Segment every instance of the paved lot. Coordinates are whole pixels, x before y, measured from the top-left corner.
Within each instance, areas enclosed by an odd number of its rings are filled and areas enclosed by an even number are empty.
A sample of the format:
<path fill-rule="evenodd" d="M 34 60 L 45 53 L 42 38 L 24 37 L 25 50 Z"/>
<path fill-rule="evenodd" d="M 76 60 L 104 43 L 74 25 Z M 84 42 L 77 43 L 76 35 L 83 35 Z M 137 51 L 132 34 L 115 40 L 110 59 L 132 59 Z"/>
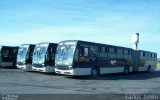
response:
<path fill-rule="evenodd" d="M 24 70 L 16 69 L 1 69 L 0 72 L 0 94 L 4 94 L 5 93 L 10 94 L 14 93 L 15 94 L 104 94 L 102 93 L 113 94 L 152 94 L 150 93 L 159 94 L 160 92 L 160 70 L 154 71 L 156 72 L 148 73 L 143 72 L 141 73 L 132 73 L 126 76 L 122 74 L 111 74 L 103 75 L 98 78 L 94 79 L 89 77 L 80 77 L 76 78 L 67 76 L 57 75 L 49 75 L 40 73 L 32 72 L 24 72 Z"/>

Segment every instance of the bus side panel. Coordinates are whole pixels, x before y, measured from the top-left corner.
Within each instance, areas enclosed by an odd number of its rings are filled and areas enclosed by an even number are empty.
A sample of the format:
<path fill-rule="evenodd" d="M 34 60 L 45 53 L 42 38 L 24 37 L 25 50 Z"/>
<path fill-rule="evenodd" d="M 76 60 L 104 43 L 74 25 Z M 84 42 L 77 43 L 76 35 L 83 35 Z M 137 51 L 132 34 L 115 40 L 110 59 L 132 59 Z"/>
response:
<path fill-rule="evenodd" d="M 139 52 L 135 50 L 133 50 L 132 55 L 132 60 L 133 72 L 137 72 L 138 71 L 139 61 Z M 141 65 L 141 60 L 140 63 Z"/>
<path fill-rule="evenodd" d="M 149 56 L 149 57 L 144 56 L 140 56 L 140 63 L 139 68 L 140 66 L 139 71 L 147 71 L 148 67 L 151 66 L 151 69 L 154 70 L 155 70 L 157 65 L 157 61 L 156 58 L 153 58 Z"/>

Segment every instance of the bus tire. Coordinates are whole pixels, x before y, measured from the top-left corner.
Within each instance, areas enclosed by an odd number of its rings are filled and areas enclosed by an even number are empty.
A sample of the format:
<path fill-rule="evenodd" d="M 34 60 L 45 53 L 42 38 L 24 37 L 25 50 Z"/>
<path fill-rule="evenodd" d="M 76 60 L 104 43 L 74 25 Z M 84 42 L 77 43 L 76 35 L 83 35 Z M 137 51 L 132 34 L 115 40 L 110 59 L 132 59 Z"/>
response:
<path fill-rule="evenodd" d="M 150 73 L 151 71 L 151 66 L 149 65 L 147 69 L 147 72 Z"/>
<path fill-rule="evenodd" d="M 124 73 L 125 75 L 129 74 L 129 67 L 127 66 L 125 67 L 124 68 Z"/>
<path fill-rule="evenodd" d="M 91 69 L 91 77 L 98 77 L 100 73 L 98 68 L 95 67 Z"/>

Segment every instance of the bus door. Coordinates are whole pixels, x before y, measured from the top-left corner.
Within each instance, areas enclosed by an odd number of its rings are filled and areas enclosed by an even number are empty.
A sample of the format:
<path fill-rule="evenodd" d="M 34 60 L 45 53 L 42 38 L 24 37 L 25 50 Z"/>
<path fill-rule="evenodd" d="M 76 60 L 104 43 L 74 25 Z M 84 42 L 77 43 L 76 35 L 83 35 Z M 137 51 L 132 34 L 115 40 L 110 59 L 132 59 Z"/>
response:
<path fill-rule="evenodd" d="M 50 46 L 49 47 L 47 52 L 48 56 L 49 65 L 54 66 L 55 66 L 55 56 L 56 48 L 57 46 L 52 45 Z"/>
<path fill-rule="evenodd" d="M 139 61 L 139 52 L 135 50 L 133 50 L 132 59 L 133 61 L 132 62 L 133 68 L 133 72 L 137 72 L 138 71 Z"/>
<path fill-rule="evenodd" d="M 78 63 L 79 67 L 83 68 L 87 68 L 90 67 L 89 56 L 89 45 L 84 44 L 80 44 L 78 48 L 79 48 L 78 51 L 79 49 L 78 53 L 79 51 L 79 60 L 78 58 L 79 62 Z"/>
<path fill-rule="evenodd" d="M 32 57 L 35 46 L 36 45 L 30 45 L 28 49 L 27 56 L 27 62 L 25 63 L 29 64 L 32 64 Z"/>
<path fill-rule="evenodd" d="M 98 63 L 98 57 L 97 59 L 98 55 L 98 46 L 90 45 L 90 52 L 89 56 L 90 54 L 89 60 L 91 64 L 92 67 L 96 66 Z"/>

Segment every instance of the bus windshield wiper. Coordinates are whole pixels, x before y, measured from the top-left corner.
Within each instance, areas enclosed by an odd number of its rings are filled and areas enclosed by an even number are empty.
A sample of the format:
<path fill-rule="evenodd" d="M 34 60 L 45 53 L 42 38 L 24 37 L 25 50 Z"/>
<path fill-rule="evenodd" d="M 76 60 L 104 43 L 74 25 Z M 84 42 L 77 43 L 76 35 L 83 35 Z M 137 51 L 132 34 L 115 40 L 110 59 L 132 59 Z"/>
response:
<path fill-rule="evenodd" d="M 63 50 L 62 55 L 62 62 L 63 64 L 65 60 L 65 63 L 68 57 L 68 55 L 66 55 L 68 51 L 71 46 L 72 45 L 70 45 L 66 46 Z M 66 56 L 66 57 L 65 58 L 65 56 Z"/>

